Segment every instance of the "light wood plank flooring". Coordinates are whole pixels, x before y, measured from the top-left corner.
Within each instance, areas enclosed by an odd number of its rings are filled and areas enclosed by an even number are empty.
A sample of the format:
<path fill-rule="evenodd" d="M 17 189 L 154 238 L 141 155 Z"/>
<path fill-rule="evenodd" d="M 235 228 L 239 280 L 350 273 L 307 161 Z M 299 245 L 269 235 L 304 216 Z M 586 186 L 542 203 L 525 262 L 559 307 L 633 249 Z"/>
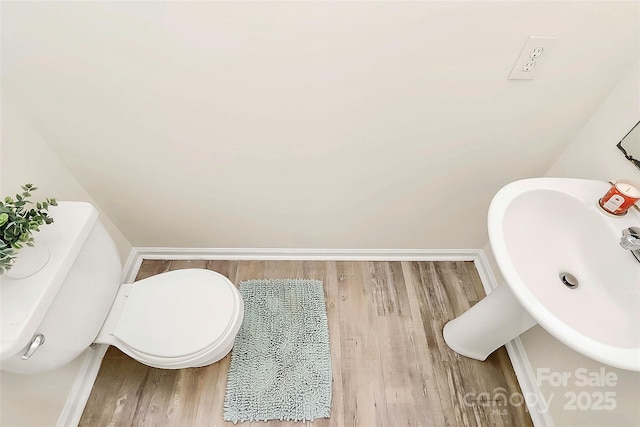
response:
<path fill-rule="evenodd" d="M 332 417 L 305 424 L 316 427 L 341 426 L 531 426 L 532 422 L 524 406 L 507 405 L 475 398 L 482 393 L 521 393 L 504 347 L 499 349 L 483 363 L 457 355 L 445 345 L 441 332 L 445 323 L 463 312 L 485 295 L 479 278 L 472 262 L 401 262 L 291 261 L 153 261 L 145 260 L 140 270 L 137 280 L 167 271 L 184 268 L 207 268 L 224 274 L 236 285 L 243 280 L 267 278 L 306 278 L 323 280 L 329 323 L 333 373 Z M 112 347 L 108 350 L 79 425 L 92 427 L 109 426 L 232 426 L 222 420 L 223 402 L 230 356 L 208 367 L 177 370 L 165 370 L 146 367 Z M 303 423 L 271 422 L 239 423 L 254 426 L 299 426 Z"/>

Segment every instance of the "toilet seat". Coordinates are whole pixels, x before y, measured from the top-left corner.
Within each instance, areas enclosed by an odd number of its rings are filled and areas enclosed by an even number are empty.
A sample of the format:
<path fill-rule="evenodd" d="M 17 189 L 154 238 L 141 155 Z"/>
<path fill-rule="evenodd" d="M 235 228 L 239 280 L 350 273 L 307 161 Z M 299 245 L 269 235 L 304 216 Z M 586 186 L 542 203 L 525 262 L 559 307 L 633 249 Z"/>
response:
<path fill-rule="evenodd" d="M 210 364 L 225 356 L 230 350 L 243 318 L 243 303 L 237 288 L 225 277 L 213 271 L 202 269 L 184 269 L 159 274 L 132 284 L 121 285 L 111 310 L 95 342 L 114 345 L 137 360 L 150 366 L 166 368 L 180 368 Z"/>

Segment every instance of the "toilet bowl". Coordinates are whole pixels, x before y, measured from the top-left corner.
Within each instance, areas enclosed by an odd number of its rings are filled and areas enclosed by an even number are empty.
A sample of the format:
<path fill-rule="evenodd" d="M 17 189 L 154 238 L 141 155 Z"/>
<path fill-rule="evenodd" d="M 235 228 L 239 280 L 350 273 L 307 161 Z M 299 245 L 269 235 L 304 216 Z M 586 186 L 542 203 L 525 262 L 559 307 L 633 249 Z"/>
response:
<path fill-rule="evenodd" d="M 32 275 L 19 279 L 2 276 L 0 288 L 0 370 L 24 374 L 38 373 L 56 369 L 70 362 L 81 354 L 93 343 L 114 345 L 126 354 L 142 363 L 157 368 L 174 369 L 204 366 L 218 361 L 230 351 L 243 319 L 243 301 L 237 288 L 223 275 L 206 269 L 188 269 L 166 272 L 132 283 L 121 284 L 122 269 L 115 244 L 98 218 L 98 212 L 91 204 L 82 202 L 59 202 L 58 206 L 49 208 L 54 223 L 42 228 L 36 238 L 36 245 L 46 245 L 51 256 L 43 268 Z"/>
<path fill-rule="evenodd" d="M 186 269 L 162 273 L 131 284 L 121 285 L 105 322 L 94 342 L 113 345 L 136 360 L 153 367 L 169 369 L 204 366 L 216 362 L 227 354 L 231 349 L 243 318 L 243 303 L 237 288 L 225 277 L 216 272 L 203 269 Z"/>

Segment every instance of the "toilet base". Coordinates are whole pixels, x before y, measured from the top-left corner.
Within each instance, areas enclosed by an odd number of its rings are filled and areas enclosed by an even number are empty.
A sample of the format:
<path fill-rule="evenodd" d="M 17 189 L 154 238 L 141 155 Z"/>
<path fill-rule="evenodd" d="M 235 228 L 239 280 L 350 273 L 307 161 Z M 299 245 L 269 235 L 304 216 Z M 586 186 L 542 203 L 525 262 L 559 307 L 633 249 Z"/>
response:
<path fill-rule="evenodd" d="M 444 326 L 443 333 L 444 339 L 448 346 L 457 353 L 470 358 L 483 361 L 494 351 L 532 327 L 537 323 L 521 305 L 507 285 L 504 283 L 460 316 L 450 321 Z"/>

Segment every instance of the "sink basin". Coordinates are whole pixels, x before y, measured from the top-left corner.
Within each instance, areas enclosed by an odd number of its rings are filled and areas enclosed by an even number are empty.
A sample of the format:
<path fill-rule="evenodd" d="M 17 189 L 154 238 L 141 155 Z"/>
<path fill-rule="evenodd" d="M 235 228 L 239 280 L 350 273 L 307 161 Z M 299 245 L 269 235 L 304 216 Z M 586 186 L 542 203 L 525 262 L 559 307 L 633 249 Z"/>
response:
<path fill-rule="evenodd" d="M 640 370 L 640 265 L 630 253 L 619 246 L 622 229 L 640 225 L 640 215 L 633 208 L 624 217 L 615 217 L 604 212 L 596 202 L 611 186 L 604 182 L 574 179 L 541 178 L 518 181 L 505 186 L 494 198 L 490 207 L 488 224 L 491 246 L 503 277 L 520 303 L 539 324 L 558 339 L 575 350 L 601 362 L 626 369 Z M 563 271 L 574 275 L 580 285 L 572 290 L 563 284 L 559 276 Z"/>
<path fill-rule="evenodd" d="M 629 251 L 621 248 L 619 242 L 623 229 L 640 225 L 640 213 L 631 208 L 625 216 L 617 217 L 604 212 L 598 205 L 598 199 L 611 187 L 607 182 L 562 178 L 537 178 L 513 182 L 496 193 L 489 210 L 488 227 L 491 246 L 505 283 L 479 303 L 476 316 L 490 315 L 495 319 L 494 332 L 487 328 L 476 329 L 476 340 L 483 340 L 487 335 L 501 334 L 501 340 L 510 339 L 537 323 L 566 345 L 591 358 L 609 365 L 629 370 L 640 371 L 640 264 Z M 457 329 L 469 326 L 463 317 L 477 306 L 453 321 L 449 331 L 445 331 L 454 346 L 462 347 L 472 357 L 486 353 L 486 348 L 479 351 L 465 349 L 466 344 L 477 345 L 457 333 Z M 512 312 L 524 319 L 519 327 L 514 327 L 512 318 L 503 318 L 485 310 L 508 304 Z M 565 282 L 577 282 L 578 286 L 573 288 L 566 286 L 561 277 L 567 273 L 574 276 Z"/>

